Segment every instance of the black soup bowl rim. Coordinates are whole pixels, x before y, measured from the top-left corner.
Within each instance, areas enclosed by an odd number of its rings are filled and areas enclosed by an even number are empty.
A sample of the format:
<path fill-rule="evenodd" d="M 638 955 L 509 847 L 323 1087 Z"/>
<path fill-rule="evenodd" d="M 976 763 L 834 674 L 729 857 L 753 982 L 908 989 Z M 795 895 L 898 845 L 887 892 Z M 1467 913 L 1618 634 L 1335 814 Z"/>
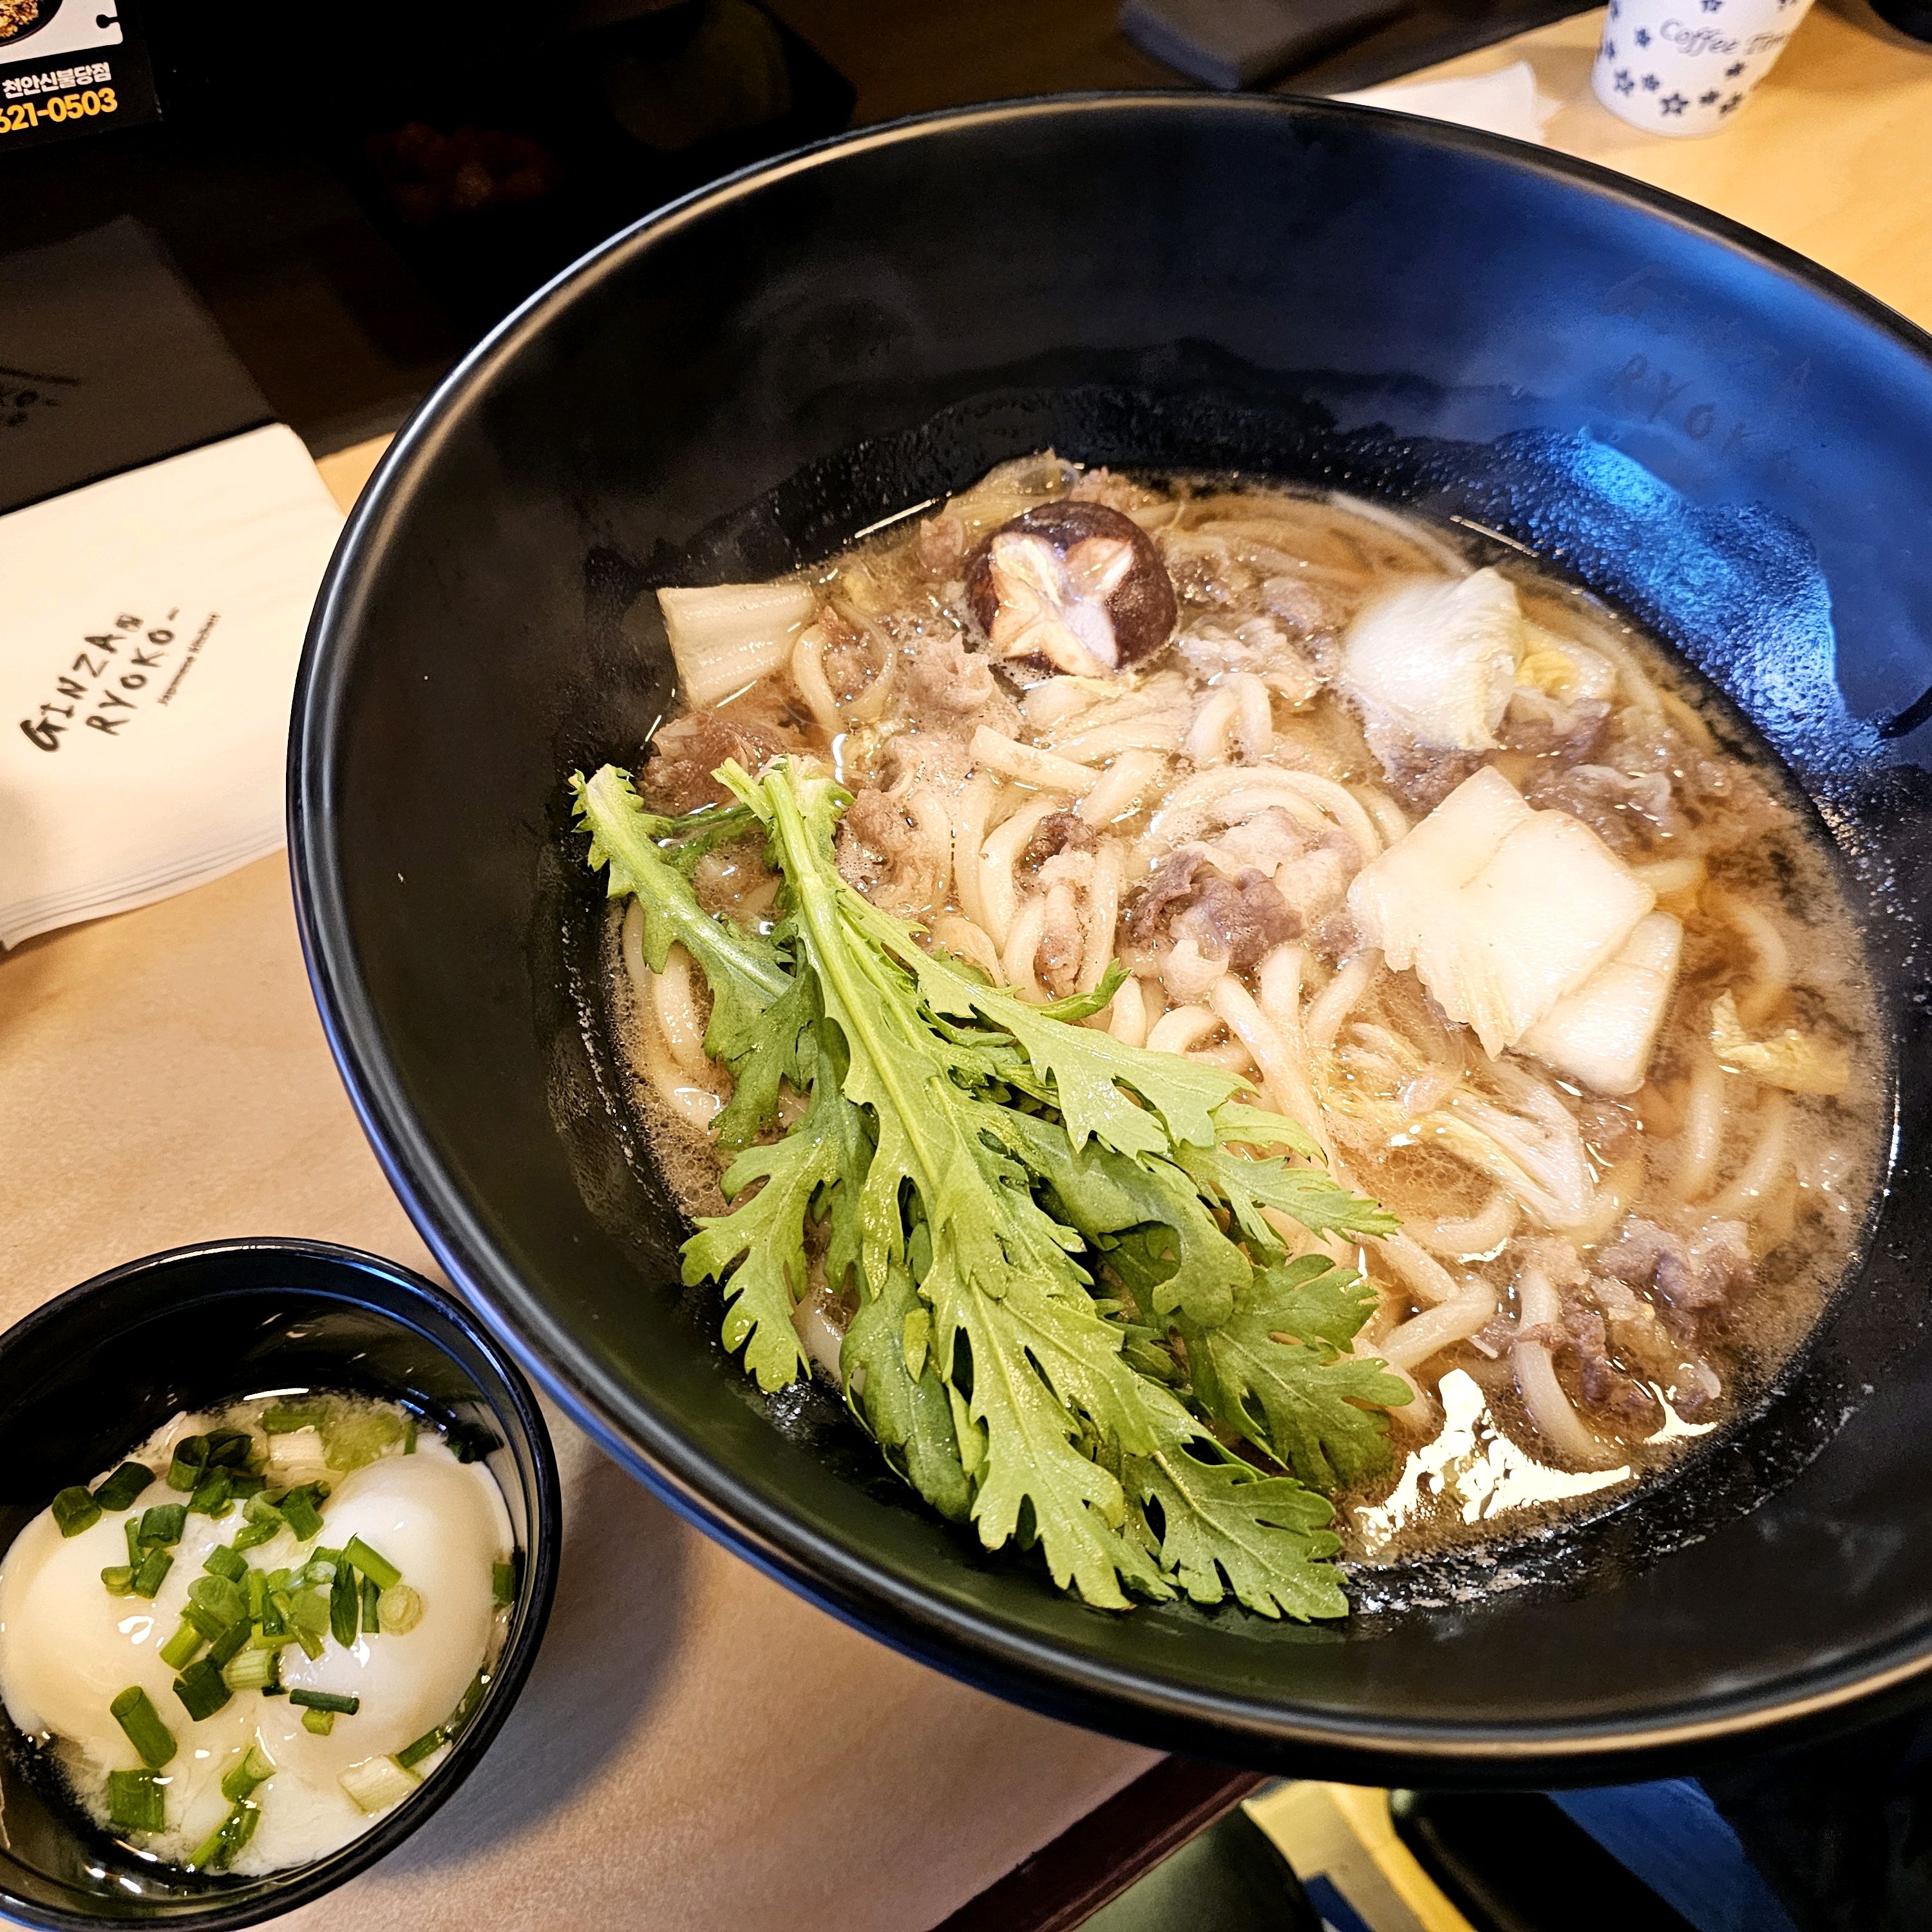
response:
<path fill-rule="evenodd" d="M 531 296 L 462 358 L 398 432 L 353 508 L 314 607 L 296 687 L 288 772 L 289 851 L 301 941 L 330 1049 L 378 1158 L 419 1232 L 483 1321 L 598 1443 L 691 1521 L 764 1572 L 875 1638 L 997 1694 L 1142 1742 L 1214 1755 L 1216 1739 L 1244 1738 L 1276 1756 L 1286 1748 L 1366 1767 L 1510 1764 L 1526 1777 L 1575 1778 L 1578 1762 L 1634 1776 L 1639 1761 L 1674 1762 L 1684 1750 L 1811 1719 L 1902 1688 L 1932 1671 L 1932 1634 L 1810 1677 L 1792 1691 L 1715 1693 L 1694 1718 L 1432 1721 L 1425 1727 L 1203 1693 L 1162 1683 L 947 1606 L 873 1566 L 862 1555 L 809 1534 L 658 1420 L 645 1405 L 623 1405 L 487 1232 L 415 1118 L 356 956 L 330 835 L 350 658 L 333 646 L 357 629 L 368 583 L 452 424 L 502 366 L 575 297 L 655 240 L 789 176 L 869 150 L 976 128 L 1071 114 L 1240 116 L 1378 128 L 1403 142 L 1480 154 L 1498 166 L 1559 182 L 1702 238 L 1798 282 L 1932 364 L 1932 336 L 1855 284 L 1746 226 L 1607 168 L 1473 130 L 1364 106 L 1308 98 L 1150 90 L 1060 94 L 944 110 L 839 136 L 740 171 L 665 205 L 607 239 Z"/>
<path fill-rule="evenodd" d="M 401 1264 L 344 1245 L 299 1238 L 238 1237 L 182 1245 L 137 1258 L 99 1274 L 33 1310 L 0 1336 L 0 1378 L 16 1349 L 92 1303 L 110 1304 L 124 1288 L 155 1274 L 206 1262 L 258 1265 L 251 1280 L 215 1285 L 185 1299 L 210 1302 L 284 1288 L 318 1301 L 336 1301 L 411 1332 L 442 1354 L 449 1350 L 421 1318 L 426 1314 L 457 1328 L 499 1380 L 530 1459 L 535 1482 L 524 1498 L 530 1527 L 518 1580 L 519 1597 L 488 1694 L 436 1773 L 355 1839 L 322 1858 L 260 1877 L 246 1896 L 212 1893 L 204 1905 L 142 1912 L 138 1900 L 124 1900 L 112 1915 L 49 1907 L 17 1896 L 0 1877 L 0 1910 L 19 1922 L 56 1932 L 94 1932 L 104 1924 L 165 1924 L 173 1932 L 236 1932 L 326 1895 L 386 1856 L 443 1805 L 480 1762 L 521 1692 L 542 1642 L 554 1594 L 562 1532 L 561 1487 L 549 1430 L 522 1370 L 496 1336 L 455 1298 Z M 329 1270 L 331 1280 L 294 1284 L 278 1280 L 277 1266 L 292 1259 Z"/>

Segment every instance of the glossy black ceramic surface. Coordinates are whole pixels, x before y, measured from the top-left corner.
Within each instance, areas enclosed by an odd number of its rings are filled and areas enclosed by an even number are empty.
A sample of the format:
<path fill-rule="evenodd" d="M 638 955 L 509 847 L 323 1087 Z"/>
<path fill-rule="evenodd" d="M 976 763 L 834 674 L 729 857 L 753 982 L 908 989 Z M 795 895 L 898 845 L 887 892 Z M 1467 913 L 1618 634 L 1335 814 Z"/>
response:
<path fill-rule="evenodd" d="M 172 1932 L 234 1932 L 322 1895 L 385 1855 L 437 1810 L 480 1760 L 523 1688 L 549 1615 L 562 1532 L 557 1474 L 548 1431 L 527 1383 L 503 1350 L 446 1294 L 400 1266 L 355 1250 L 308 1241 L 256 1240 L 214 1243 L 149 1257 L 97 1277 L 44 1306 L 0 1337 L 0 1551 L 63 1486 L 91 1480 L 178 1411 L 229 1401 L 256 1389 L 321 1387 L 400 1399 L 438 1422 L 486 1430 L 500 1442 L 487 1462 L 502 1490 L 519 1552 L 518 1599 L 492 1685 L 472 1720 L 419 1790 L 346 1846 L 317 1862 L 260 1878 L 196 1878 L 148 1864 L 92 1826 L 50 1784 L 20 1735 L 0 1717 L 0 1916 L 32 1926 L 79 1932 L 107 1924 L 165 1926 Z"/>
<path fill-rule="evenodd" d="M 358 1108 L 418 1226 L 494 1327 L 613 1451 L 738 1550 L 850 1620 L 952 1672 L 1078 1720 L 1207 1754 L 1379 1782 L 1620 1778 L 1708 1756 L 1772 1724 L 1821 1726 L 1865 1697 L 1911 1697 L 1932 1664 L 1932 1541 L 1918 1526 L 1932 1457 L 1932 1354 L 1922 1337 L 1928 1234 L 1922 1142 L 1928 1072 L 1920 957 L 1932 684 L 1932 366 L 1927 340 L 1874 302 L 1768 244 L 1617 176 L 1466 131 L 1320 103 L 1137 96 L 1017 104 L 877 130 L 722 184 L 614 241 L 518 314 L 460 368 L 403 434 L 353 520 L 316 614 L 296 710 L 291 839 L 304 938 L 326 1023 Z M 1535 552 L 1652 628 L 1712 676 L 1785 761 L 1840 849 L 1894 1032 L 1864 1075 L 1899 1114 L 1897 1166 L 1859 1263 L 1809 1352 L 1761 1412 L 1594 1525 L 1508 1550 L 1494 1567 L 1410 1571 L 1382 1594 L 1404 1606 L 1312 1630 L 1174 1608 L 1100 1616 L 921 1514 L 820 1395 L 761 1403 L 717 1349 L 714 1306 L 676 1286 L 679 1221 L 620 1107 L 594 991 L 602 908 L 565 818 L 562 778 L 574 766 L 634 760 L 672 691 L 650 586 L 766 575 L 834 551 L 862 529 L 1045 445 L 1089 463 L 1241 470 L 1379 496 Z"/>

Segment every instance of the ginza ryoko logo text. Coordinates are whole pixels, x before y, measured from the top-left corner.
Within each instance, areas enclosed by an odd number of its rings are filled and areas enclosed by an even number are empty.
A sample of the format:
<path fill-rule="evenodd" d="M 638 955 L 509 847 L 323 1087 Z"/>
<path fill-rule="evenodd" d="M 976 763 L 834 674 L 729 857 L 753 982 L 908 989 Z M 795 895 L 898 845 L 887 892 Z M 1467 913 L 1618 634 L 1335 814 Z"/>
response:
<path fill-rule="evenodd" d="M 58 753 L 76 730 L 118 740 L 146 707 L 167 703 L 215 620 L 212 615 L 184 652 L 175 626 L 181 614 L 177 608 L 152 625 L 137 615 L 122 614 L 103 630 L 78 639 L 79 647 L 51 680 L 52 695 L 18 723 L 28 742 L 44 752 Z"/>

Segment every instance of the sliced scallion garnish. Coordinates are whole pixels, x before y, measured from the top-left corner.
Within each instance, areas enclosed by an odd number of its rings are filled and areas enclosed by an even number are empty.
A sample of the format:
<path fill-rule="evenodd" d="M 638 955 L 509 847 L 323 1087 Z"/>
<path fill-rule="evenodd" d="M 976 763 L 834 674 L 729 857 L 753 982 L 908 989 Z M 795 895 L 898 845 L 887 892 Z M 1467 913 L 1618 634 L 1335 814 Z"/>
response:
<path fill-rule="evenodd" d="M 166 1826 L 164 1790 L 152 1769 L 110 1771 L 108 1778 L 109 1822 L 117 1830 L 159 1832 Z"/>
<path fill-rule="evenodd" d="M 373 1580 L 365 1578 L 362 1580 L 360 1589 L 361 1621 L 363 1633 L 368 1636 L 380 1634 L 380 1589 Z"/>
<path fill-rule="evenodd" d="M 131 1565 L 106 1567 L 100 1572 L 103 1585 L 111 1595 L 122 1597 L 132 1594 L 134 1570 Z"/>
<path fill-rule="evenodd" d="M 492 1679 L 488 1670 L 479 1670 L 442 1728 L 447 1736 L 453 1738 L 467 1726 L 482 1702 Z"/>
<path fill-rule="evenodd" d="M 245 1618 L 235 1622 L 213 1640 L 208 1653 L 209 1659 L 218 1666 L 224 1668 L 246 1648 L 252 1634 L 252 1626 Z"/>
<path fill-rule="evenodd" d="M 110 1712 L 149 1768 L 158 1769 L 165 1766 L 176 1754 L 176 1742 L 142 1688 L 132 1685 L 118 1694 L 110 1705 Z"/>
<path fill-rule="evenodd" d="M 364 1760 L 342 1773 L 339 1780 L 345 1791 L 366 1814 L 385 1810 L 410 1795 L 420 1780 L 414 1773 L 403 1768 L 394 1757 L 384 1756 Z"/>
<path fill-rule="evenodd" d="M 272 1436 L 294 1432 L 306 1428 L 320 1427 L 328 1413 L 329 1405 L 325 1399 L 316 1398 L 304 1400 L 283 1400 L 271 1404 L 260 1419 L 263 1432 Z"/>
<path fill-rule="evenodd" d="M 258 1744 L 250 1745 L 242 1756 L 223 1774 L 220 1787 L 223 1796 L 233 1803 L 250 1798 L 256 1790 L 273 1776 L 277 1767 Z"/>
<path fill-rule="evenodd" d="M 307 1586 L 292 1594 L 286 1617 L 290 1626 L 301 1634 L 319 1639 L 328 1634 L 332 1623 L 328 1594 L 318 1588 Z"/>
<path fill-rule="evenodd" d="M 138 1535 L 140 1546 L 144 1549 L 178 1544 L 185 1532 L 187 1509 L 185 1504 L 151 1505 L 142 1514 Z"/>
<path fill-rule="evenodd" d="M 359 1711 L 360 1699 L 356 1696 L 302 1688 L 293 1688 L 289 1692 L 291 1704 L 347 1715 L 354 1715 Z"/>
<path fill-rule="evenodd" d="M 330 1630 L 338 1643 L 349 1648 L 356 1642 L 358 1630 L 361 1589 L 351 1566 L 345 1558 L 337 1569 L 329 1591 Z"/>
<path fill-rule="evenodd" d="M 278 1684 L 279 1652 L 254 1647 L 244 1641 L 244 1646 L 222 1665 L 223 1681 L 232 1692 L 256 1689 L 267 1694 Z"/>
<path fill-rule="evenodd" d="M 204 1558 L 203 1568 L 206 1571 L 240 1585 L 248 1573 L 250 1567 L 242 1556 L 228 1546 L 216 1545 Z"/>
<path fill-rule="evenodd" d="M 167 1486 L 179 1492 L 191 1492 L 198 1486 L 206 1473 L 208 1454 L 208 1438 L 203 1436 L 190 1436 L 182 1438 L 174 1446 L 166 1477 Z"/>
<path fill-rule="evenodd" d="M 375 1583 L 380 1589 L 386 1589 L 401 1581 L 401 1571 L 358 1536 L 351 1538 L 344 1549 L 344 1556 L 361 1574 Z"/>
<path fill-rule="evenodd" d="M 117 1513 L 128 1509 L 154 1480 L 154 1472 L 142 1464 L 130 1461 L 120 1464 L 94 1491 L 94 1498 L 104 1512 Z"/>
<path fill-rule="evenodd" d="M 323 1526 L 322 1519 L 316 1506 L 322 1492 L 318 1485 L 304 1485 L 286 1492 L 277 1506 L 298 1540 L 305 1542 L 321 1534 Z"/>
<path fill-rule="evenodd" d="M 175 1560 L 172 1553 L 167 1549 L 158 1547 L 147 1550 L 134 1570 L 131 1581 L 132 1592 L 151 1600 L 155 1598 Z"/>
<path fill-rule="evenodd" d="M 138 1569 L 146 1553 L 139 1541 L 140 1516 L 131 1514 L 124 1519 L 123 1526 L 130 1566 Z"/>
<path fill-rule="evenodd" d="M 184 1620 L 171 1636 L 160 1647 L 158 1654 L 161 1661 L 177 1672 L 184 1669 L 201 1648 L 206 1639 L 192 1622 Z"/>
<path fill-rule="evenodd" d="M 190 1584 L 188 1594 L 190 1604 L 200 1606 L 219 1620 L 217 1632 L 248 1615 L 248 1594 L 242 1585 L 220 1574 L 208 1573 L 199 1576 Z"/>
<path fill-rule="evenodd" d="M 491 1572 L 493 1602 L 496 1607 L 507 1607 L 514 1602 L 516 1592 L 516 1569 L 513 1561 L 494 1562 Z"/>
<path fill-rule="evenodd" d="M 194 1491 L 188 1506 L 190 1511 L 219 1520 L 230 1514 L 233 1508 L 232 1474 L 225 1468 L 211 1468 Z"/>
<path fill-rule="evenodd" d="M 438 1726 L 422 1736 L 394 1754 L 396 1763 L 406 1772 L 410 1770 L 440 1748 L 447 1740 L 442 1727 Z"/>
<path fill-rule="evenodd" d="M 304 1730 L 315 1735 L 327 1736 L 332 1732 L 336 1714 L 334 1712 L 316 1708 L 308 1708 L 303 1712 L 302 1721 Z"/>
<path fill-rule="evenodd" d="M 224 1679 L 222 1669 L 206 1657 L 176 1677 L 172 1688 L 192 1720 L 200 1721 L 214 1714 L 227 1703 L 232 1694 Z"/>
<path fill-rule="evenodd" d="M 379 1615 L 382 1634 L 401 1635 L 412 1630 L 421 1621 L 424 1606 L 421 1594 L 409 1584 L 398 1583 L 382 1589 L 379 1599 Z"/>
<path fill-rule="evenodd" d="M 251 1838 L 260 1819 L 261 1807 L 251 1801 L 245 1800 L 236 1803 L 226 1816 L 187 1862 L 194 1870 L 218 1871 L 226 1869 Z"/>
<path fill-rule="evenodd" d="M 82 1486 L 71 1486 L 57 1492 L 50 1504 L 51 1511 L 64 1538 L 80 1534 L 100 1520 L 103 1512 L 102 1504 Z"/>
<path fill-rule="evenodd" d="M 254 1450 L 254 1437 L 246 1430 L 220 1428 L 211 1431 L 207 1438 L 206 1462 L 210 1468 L 238 1468 L 247 1462 Z"/>

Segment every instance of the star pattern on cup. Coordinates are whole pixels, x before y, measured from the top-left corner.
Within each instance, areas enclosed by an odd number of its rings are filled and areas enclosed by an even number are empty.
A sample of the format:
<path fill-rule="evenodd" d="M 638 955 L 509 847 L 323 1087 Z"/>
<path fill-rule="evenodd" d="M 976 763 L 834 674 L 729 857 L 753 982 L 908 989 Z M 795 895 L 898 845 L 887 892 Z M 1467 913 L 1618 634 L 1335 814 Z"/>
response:
<path fill-rule="evenodd" d="M 1724 70 L 1724 77 L 1727 79 L 1735 79 L 1744 72 L 1744 62 L 1738 62 L 1727 67 Z"/>
<path fill-rule="evenodd" d="M 1682 116 L 1689 104 L 1686 97 L 1673 91 L 1671 94 L 1663 98 L 1658 104 L 1662 112 L 1667 116 Z"/>
<path fill-rule="evenodd" d="M 1646 92 L 1655 92 L 1660 84 L 1658 76 L 1653 74 L 1643 75 L 1641 78 L 1641 85 Z"/>
<path fill-rule="evenodd" d="M 1652 36 L 1647 28 L 1640 26 L 1636 31 L 1634 36 L 1636 44 L 1640 48 L 1646 48 L 1650 44 Z"/>
<path fill-rule="evenodd" d="M 1613 62 L 1617 57 L 1617 50 L 1615 42 L 1606 38 L 1603 44 L 1602 55 L 1606 60 Z"/>
<path fill-rule="evenodd" d="M 1723 102 L 1719 110 L 1720 115 L 1727 116 L 1742 104 L 1744 95 L 1740 92 L 1734 94 Z"/>
<path fill-rule="evenodd" d="M 1720 100 L 1720 92 L 1713 88 L 1701 94 L 1698 98 L 1699 104 L 1707 108 L 1716 104 Z"/>
<path fill-rule="evenodd" d="M 1635 85 L 1634 77 L 1628 68 L 1618 70 L 1614 77 L 1613 85 L 1618 92 L 1628 95 L 1634 92 Z"/>

